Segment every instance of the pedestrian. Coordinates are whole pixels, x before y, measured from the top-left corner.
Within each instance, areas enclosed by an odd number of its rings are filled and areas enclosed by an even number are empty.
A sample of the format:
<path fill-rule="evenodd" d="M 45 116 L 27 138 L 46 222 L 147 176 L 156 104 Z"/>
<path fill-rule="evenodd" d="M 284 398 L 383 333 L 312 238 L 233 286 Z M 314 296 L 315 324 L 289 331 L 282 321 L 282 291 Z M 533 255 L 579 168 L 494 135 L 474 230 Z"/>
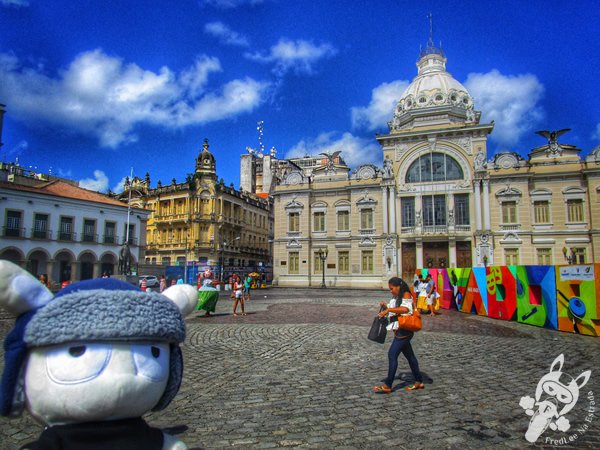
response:
<path fill-rule="evenodd" d="M 166 289 L 167 285 L 166 279 L 164 275 L 161 275 L 160 278 L 159 285 L 159 289 L 160 293 L 161 293 Z"/>
<path fill-rule="evenodd" d="M 427 306 L 429 310 L 431 318 L 436 315 L 435 310 L 435 301 L 437 297 L 436 292 L 436 287 L 435 283 L 432 278 L 431 274 L 427 274 L 425 281 L 425 290 L 427 298 Z"/>
<path fill-rule="evenodd" d="M 184 284 L 184 282 L 181 276 L 178 276 L 176 284 Z"/>
<path fill-rule="evenodd" d="M 250 300 L 250 293 L 252 282 L 252 278 L 248 273 L 245 278 L 243 283 L 244 285 L 244 289 L 243 293 L 245 301 L 246 300 Z"/>
<path fill-rule="evenodd" d="M 211 279 L 212 273 L 208 271 L 208 277 L 206 271 L 203 277 L 202 285 L 199 289 L 198 294 L 198 302 L 196 306 L 196 310 L 200 310 L 202 309 L 206 311 L 204 317 L 210 317 L 212 312 L 214 313 L 216 309 L 216 305 L 219 299 L 219 294 L 217 290 L 213 285 L 213 280 Z"/>
<path fill-rule="evenodd" d="M 388 373 L 384 383 L 374 387 L 374 391 L 380 393 L 391 393 L 394 380 L 398 365 L 398 358 L 401 352 L 406 357 L 412 372 L 414 379 L 414 383 L 405 388 L 410 391 L 424 388 L 422 375 L 419 369 L 418 362 L 412 347 L 411 342 L 414 332 L 398 328 L 397 316 L 409 315 L 413 314 L 413 300 L 412 295 L 408 286 L 403 280 L 397 277 L 393 277 L 389 280 L 388 285 L 392 298 L 388 303 L 380 302 L 380 306 L 385 309 L 379 313 L 380 318 L 387 315 L 390 320 L 389 329 L 394 331 L 394 337 L 388 352 Z"/>
<path fill-rule="evenodd" d="M 104 271 L 106 272 L 104 272 L 103 271 L 102 278 L 108 278 L 111 276 L 107 273 L 109 272 Z"/>
<path fill-rule="evenodd" d="M 52 287 L 51 286 L 51 284 L 48 278 L 48 275 L 44 273 L 39 276 L 39 280 L 41 283 L 42 284 L 48 288 Z"/>
<path fill-rule="evenodd" d="M 147 290 L 147 282 L 146 278 L 142 278 L 140 285 L 141 290 L 144 292 L 148 291 Z"/>
<path fill-rule="evenodd" d="M 236 314 L 238 303 L 241 303 L 241 307 L 242 315 L 246 316 L 244 305 L 243 288 L 243 284 L 237 275 L 234 279 L 233 284 L 234 297 L 235 297 L 233 312 L 234 318 L 238 315 Z"/>

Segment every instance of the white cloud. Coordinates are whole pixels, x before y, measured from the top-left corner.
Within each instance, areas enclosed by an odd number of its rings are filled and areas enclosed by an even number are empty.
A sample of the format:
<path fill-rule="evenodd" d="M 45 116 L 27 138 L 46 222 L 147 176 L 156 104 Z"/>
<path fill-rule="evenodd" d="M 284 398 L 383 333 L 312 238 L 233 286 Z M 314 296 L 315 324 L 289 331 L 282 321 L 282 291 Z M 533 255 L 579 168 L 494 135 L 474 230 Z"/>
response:
<path fill-rule="evenodd" d="M 248 38 L 230 29 L 228 26 L 221 22 L 210 22 L 205 25 L 204 29 L 205 33 L 213 36 L 219 39 L 220 42 L 224 44 L 237 46 L 248 47 L 249 43 Z"/>
<path fill-rule="evenodd" d="M 308 41 L 302 40 L 292 41 L 282 37 L 277 44 L 272 46 L 268 54 L 259 53 L 246 53 L 245 57 L 251 60 L 263 63 L 275 63 L 273 71 L 278 75 L 282 75 L 291 70 L 298 74 L 312 74 L 314 65 L 320 60 L 334 55 L 338 52 L 333 46 L 327 43 L 316 45 Z"/>
<path fill-rule="evenodd" d="M 469 73 L 465 86 L 474 98 L 476 109 L 482 111 L 482 121 L 495 121 L 495 126 L 490 138 L 498 143 L 502 147 L 509 147 L 515 145 L 523 134 L 532 130 L 545 116 L 544 110 L 538 104 L 544 93 L 544 87 L 535 75 L 527 74 L 514 76 L 504 75 L 495 69 L 487 73 Z"/>
<path fill-rule="evenodd" d="M 29 6 L 29 1 L 27 0 L 0 0 L 0 2 L 3 6 L 14 7 L 25 7 Z"/>
<path fill-rule="evenodd" d="M 362 164 L 371 164 L 380 165 L 382 161 L 382 151 L 380 146 L 371 138 L 365 139 L 355 136 L 350 133 L 346 132 L 341 135 L 334 132 L 323 132 L 316 139 L 301 140 L 286 153 L 286 158 L 296 158 L 308 155 L 317 155 L 322 152 L 329 153 L 340 150 L 342 159 L 353 169 Z"/>
<path fill-rule="evenodd" d="M 365 107 L 351 107 L 352 126 L 355 128 L 363 128 L 369 130 L 375 130 L 386 126 L 388 121 L 392 120 L 393 116 L 393 111 L 401 96 L 411 82 L 403 80 L 398 80 L 388 83 L 383 83 L 372 90 L 372 96 L 369 105 Z"/>
<path fill-rule="evenodd" d="M 94 178 L 86 178 L 79 181 L 79 186 L 82 188 L 98 192 L 105 192 L 108 188 L 109 182 L 108 178 L 104 172 L 100 170 L 95 170 L 93 174 L 94 174 Z"/>
<path fill-rule="evenodd" d="M 598 124 L 597 125 L 595 130 L 592 134 L 592 139 L 600 139 L 600 123 Z"/>
<path fill-rule="evenodd" d="M 18 144 L 11 148 L 7 150 L 5 150 L 5 154 L 4 156 L 11 160 L 18 157 L 23 154 L 28 147 L 28 142 L 24 140 L 23 140 L 18 143 Z"/>
<path fill-rule="evenodd" d="M 120 193 L 124 192 L 125 182 L 127 177 L 123 177 L 112 189 L 112 192 L 119 193 Z"/>
<path fill-rule="evenodd" d="M 13 54 L 0 54 L 0 96 L 5 104 L 10 104 L 12 115 L 29 121 L 57 125 L 80 133 L 95 136 L 102 146 L 113 148 L 138 139 L 133 130 L 138 123 L 173 128 L 225 119 L 251 111 L 262 103 L 270 84 L 249 78 L 232 80 L 218 89 L 207 89 L 210 74 L 222 71 L 219 59 L 200 55 L 191 66 L 177 74 L 165 66 L 156 72 L 143 69 L 135 64 L 127 64 L 121 59 L 96 50 L 79 54 L 67 68 L 54 77 L 47 75 L 43 66 L 30 67 L 23 65 Z M 209 111 L 215 104 L 219 107 L 219 111 Z"/>

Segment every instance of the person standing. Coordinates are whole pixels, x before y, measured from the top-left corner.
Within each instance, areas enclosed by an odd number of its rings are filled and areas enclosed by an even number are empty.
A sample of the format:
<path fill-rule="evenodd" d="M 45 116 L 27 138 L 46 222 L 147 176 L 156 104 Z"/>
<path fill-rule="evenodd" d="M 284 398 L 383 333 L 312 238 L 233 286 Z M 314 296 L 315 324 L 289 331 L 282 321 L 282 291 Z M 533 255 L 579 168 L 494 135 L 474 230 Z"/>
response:
<path fill-rule="evenodd" d="M 42 284 L 48 288 L 52 287 L 51 286 L 51 284 L 48 278 L 48 275 L 44 273 L 39 276 L 39 280 Z"/>
<path fill-rule="evenodd" d="M 234 297 L 235 299 L 234 301 L 233 314 L 235 318 L 237 315 L 237 309 L 238 303 L 241 303 L 241 307 L 242 315 L 246 315 L 244 305 L 243 288 L 243 284 L 237 275 L 234 279 L 233 284 Z"/>
<path fill-rule="evenodd" d="M 381 317 L 388 315 L 390 319 L 390 327 L 395 333 L 393 340 L 388 352 L 388 373 L 384 383 L 374 387 L 374 391 L 380 393 L 391 393 L 394 380 L 398 365 L 398 358 L 401 352 L 408 361 L 415 381 L 405 389 L 410 391 L 424 388 L 423 379 L 419 367 L 418 361 L 414 353 L 411 343 L 414 332 L 402 329 L 398 327 L 397 316 L 409 315 L 413 315 L 413 300 L 412 295 L 408 286 L 403 280 L 397 277 L 393 277 L 389 280 L 388 285 L 392 298 L 388 303 L 380 302 L 380 307 L 386 308 L 378 314 Z M 395 321 L 391 320 L 396 317 Z"/>
<path fill-rule="evenodd" d="M 165 276 L 161 274 L 159 284 L 159 290 L 161 294 L 167 287 L 167 282 Z"/>
<path fill-rule="evenodd" d="M 184 284 L 184 282 L 181 276 L 178 276 L 176 284 Z"/>
<path fill-rule="evenodd" d="M 436 289 L 436 285 L 432 278 L 431 274 L 427 274 L 425 281 L 426 285 L 425 289 L 427 297 L 427 306 L 429 310 L 431 317 L 434 317 L 436 313 L 435 312 Z"/>
<path fill-rule="evenodd" d="M 252 277 L 248 274 L 245 278 L 243 283 L 244 285 L 244 292 L 243 292 L 245 301 L 246 300 L 250 300 L 250 293 L 252 281 Z"/>

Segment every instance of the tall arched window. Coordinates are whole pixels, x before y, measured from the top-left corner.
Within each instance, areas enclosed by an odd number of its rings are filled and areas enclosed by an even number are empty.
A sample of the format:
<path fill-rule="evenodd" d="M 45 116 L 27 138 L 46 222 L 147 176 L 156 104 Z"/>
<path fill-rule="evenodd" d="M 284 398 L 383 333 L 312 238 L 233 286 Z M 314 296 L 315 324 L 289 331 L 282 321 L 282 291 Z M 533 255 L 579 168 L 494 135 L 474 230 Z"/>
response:
<path fill-rule="evenodd" d="M 457 161 L 450 156 L 444 153 L 428 153 L 422 155 L 412 163 L 408 170 L 406 178 L 407 183 L 440 181 L 453 180 L 459 180 L 464 179 L 463 171 Z"/>

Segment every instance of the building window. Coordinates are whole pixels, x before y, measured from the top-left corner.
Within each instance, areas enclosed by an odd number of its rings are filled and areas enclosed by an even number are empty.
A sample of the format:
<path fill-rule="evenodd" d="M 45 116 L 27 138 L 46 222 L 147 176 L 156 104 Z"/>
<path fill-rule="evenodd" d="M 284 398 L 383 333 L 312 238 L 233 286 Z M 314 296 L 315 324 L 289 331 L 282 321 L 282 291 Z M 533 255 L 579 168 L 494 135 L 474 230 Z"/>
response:
<path fill-rule="evenodd" d="M 349 211 L 338 211 L 337 214 L 337 231 L 350 231 L 349 216 L 350 215 Z"/>
<path fill-rule="evenodd" d="M 105 224 L 104 237 L 104 243 L 111 244 L 117 243 L 116 242 L 116 237 L 115 233 L 116 225 L 114 222 L 106 222 Z"/>
<path fill-rule="evenodd" d="M 517 224 L 517 201 L 506 201 L 502 203 L 502 216 L 503 224 Z"/>
<path fill-rule="evenodd" d="M 4 235 L 12 237 L 22 237 L 21 223 L 22 224 L 22 211 L 12 211 L 8 210 L 7 213 L 7 220 Z"/>
<path fill-rule="evenodd" d="M 585 264 L 586 258 L 586 249 L 584 248 L 573 248 L 572 251 L 573 259 L 575 264 Z"/>
<path fill-rule="evenodd" d="M 74 240 L 73 225 L 73 217 L 60 217 L 60 223 L 59 240 L 68 241 Z"/>
<path fill-rule="evenodd" d="M 409 197 L 407 198 L 402 198 L 401 201 L 402 223 L 402 227 L 415 227 L 415 197 Z"/>
<path fill-rule="evenodd" d="M 48 239 L 48 222 L 49 216 L 46 214 L 35 214 L 34 219 L 34 224 L 33 237 L 40 239 Z"/>
<path fill-rule="evenodd" d="M 84 219 L 84 223 L 82 239 L 83 242 L 94 242 L 96 241 L 95 237 L 96 221 L 92 219 Z"/>
<path fill-rule="evenodd" d="M 289 224 L 288 231 L 291 232 L 299 232 L 300 230 L 299 224 L 300 222 L 300 213 L 296 212 L 294 212 L 289 214 Z"/>
<path fill-rule="evenodd" d="M 571 199 L 567 201 L 567 218 L 568 222 L 584 222 L 583 205 L 583 199 Z"/>
<path fill-rule="evenodd" d="M 423 226 L 446 225 L 446 199 L 445 195 L 437 195 L 433 196 L 425 196 L 422 198 L 423 208 Z"/>
<path fill-rule="evenodd" d="M 538 248 L 537 251 L 537 261 L 538 265 L 552 265 L 552 249 L 550 248 Z"/>
<path fill-rule="evenodd" d="M 291 252 L 289 253 L 288 262 L 288 273 L 291 274 L 298 274 L 299 272 L 299 252 Z"/>
<path fill-rule="evenodd" d="M 125 232 L 124 241 L 127 240 L 128 245 L 136 245 L 136 241 L 134 231 L 135 233 L 135 225 L 133 224 L 129 224 L 129 229 L 126 223 L 125 225 L 124 232 Z M 129 231 L 127 234 L 127 230 Z"/>
<path fill-rule="evenodd" d="M 518 265 L 519 263 L 519 249 L 517 248 L 506 248 L 505 250 L 504 248 L 505 260 L 505 265 Z"/>
<path fill-rule="evenodd" d="M 428 153 L 421 156 L 415 161 L 411 165 L 408 170 L 406 178 L 407 183 L 455 180 L 463 180 L 464 177 L 462 169 L 456 160 L 450 156 L 443 153 Z"/>
<path fill-rule="evenodd" d="M 455 225 L 470 225 L 469 199 L 469 194 L 455 194 L 454 197 L 455 221 Z"/>
<path fill-rule="evenodd" d="M 546 224 L 550 223 L 550 210 L 549 205 L 550 205 L 548 201 L 534 201 L 534 219 L 536 224 Z"/>
<path fill-rule="evenodd" d="M 361 221 L 361 229 L 373 229 L 373 210 L 371 209 L 361 209 L 360 213 Z"/>
<path fill-rule="evenodd" d="M 323 263 L 318 253 L 319 252 L 314 252 L 314 273 L 322 273 L 323 269 Z"/>
<path fill-rule="evenodd" d="M 324 232 L 325 230 L 325 213 L 323 212 L 315 212 L 314 215 L 314 231 L 319 232 Z"/>
<path fill-rule="evenodd" d="M 348 274 L 349 272 L 349 252 L 347 251 L 342 251 L 338 252 L 338 273 L 341 274 Z"/>
<path fill-rule="evenodd" d="M 362 273 L 365 274 L 372 274 L 374 270 L 373 265 L 373 251 L 371 250 L 366 250 L 362 252 Z"/>

